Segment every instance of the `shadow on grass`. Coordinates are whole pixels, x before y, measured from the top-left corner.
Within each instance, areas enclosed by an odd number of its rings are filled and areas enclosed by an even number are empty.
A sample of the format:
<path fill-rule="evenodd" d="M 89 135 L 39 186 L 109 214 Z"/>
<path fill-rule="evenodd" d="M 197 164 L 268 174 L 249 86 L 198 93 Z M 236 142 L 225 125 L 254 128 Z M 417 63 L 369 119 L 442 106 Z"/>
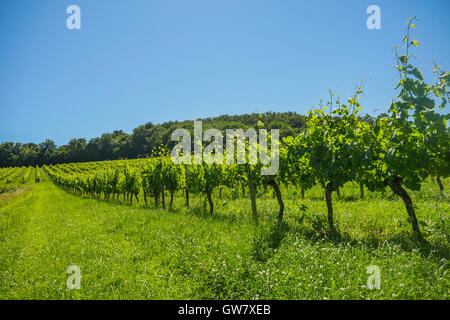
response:
<path fill-rule="evenodd" d="M 244 219 L 239 219 L 234 215 L 228 215 L 219 213 L 215 211 L 211 214 L 208 209 L 205 209 L 201 206 L 196 206 L 192 207 L 188 208 L 190 209 L 173 210 L 177 212 L 183 211 L 188 214 L 190 214 L 198 217 L 201 218 L 212 220 L 219 222 L 224 222 L 233 223 L 239 220 L 243 220 Z"/>
<path fill-rule="evenodd" d="M 417 251 L 424 257 L 435 260 L 450 259 L 450 248 L 444 245 L 433 243 L 421 243 L 415 240 L 411 234 L 406 232 L 391 235 L 384 239 L 380 239 L 371 234 L 362 239 L 354 239 L 347 233 L 343 233 L 339 231 L 339 225 L 335 231 L 328 230 L 326 215 L 314 214 L 316 215 L 303 215 L 300 219 L 298 225 L 294 225 L 284 222 L 280 224 L 275 222 L 266 223 L 257 227 L 253 236 L 252 253 L 254 259 L 261 262 L 265 262 L 272 256 L 274 251 L 279 247 L 288 232 L 293 232 L 312 242 L 316 242 L 324 240 L 337 244 L 348 244 L 352 246 L 365 246 L 374 249 L 390 244 L 397 245 L 404 251 L 408 252 Z M 211 213 L 202 206 L 196 206 L 188 209 L 184 208 L 171 209 L 166 205 L 165 209 L 162 206 L 156 207 L 150 204 L 146 206 L 141 200 L 138 204 L 116 199 L 106 200 L 102 198 L 92 197 L 88 195 L 81 196 L 69 190 L 59 187 L 64 191 L 70 194 L 84 199 L 99 200 L 104 203 L 148 210 L 164 210 L 168 213 L 175 214 L 184 213 L 191 214 L 200 218 L 204 218 L 220 222 L 234 223 L 240 220 L 248 220 L 248 217 L 239 218 L 234 215 L 228 215 L 215 212 Z M 357 197 L 346 197 L 340 201 L 356 201 L 361 200 Z M 311 200 L 324 201 L 319 197 L 311 198 Z"/>
<path fill-rule="evenodd" d="M 428 242 L 422 243 L 417 240 L 412 233 L 406 232 L 391 235 L 383 239 L 379 239 L 374 235 L 370 234 L 362 239 L 355 239 L 350 235 L 348 233 L 342 232 L 338 228 L 333 231 L 328 230 L 325 219 L 320 222 L 316 222 L 312 227 L 306 227 L 303 225 L 291 227 L 292 231 L 300 235 L 311 242 L 318 242 L 324 240 L 336 244 L 345 244 L 356 247 L 359 246 L 364 246 L 375 250 L 386 245 L 398 245 L 402 251 L 409 252 L 418 251 L 422 257 L 437 261 L 444 258 L 448 260 L 450 259 L 450 248 L 444 245 Z"/>
<path fill-rule="evenodd" d="M 272 256 L 276 249 L 278 249 L 286 235 L 291 229 L 288 223 L 283 222 L 281 223 L 271 223 L 257 228 L 253 237 L 252 248 L 252 257 L 257 261 L 261 262 L 265 262 Z"/>
<path fill-rule="evenodd" d="M 349 195 L 347 196 L 341 196 L 340 198 L 336 198 L 337 201 L 350 202 L 362 201 L 362 200 L 359 196 Z"/>

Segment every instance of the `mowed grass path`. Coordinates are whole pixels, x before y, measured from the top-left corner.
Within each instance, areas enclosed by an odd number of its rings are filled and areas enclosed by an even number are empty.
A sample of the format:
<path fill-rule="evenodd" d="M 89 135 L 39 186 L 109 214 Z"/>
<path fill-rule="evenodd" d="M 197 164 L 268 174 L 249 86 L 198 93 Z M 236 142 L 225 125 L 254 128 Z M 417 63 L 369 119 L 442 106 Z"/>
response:
<path fill-rule="evenodd" d="M 303 200 L 308 207 L 304 213 L 298 209 L 300 201 L 287 201 L 286 222 L 282 227 L 272 223 L 276 210 L 275 199 L 260 200 L 261 222 L 256 228 L 247 217 L 237 217 L 237 213 L 248 207 L 247 199 L 240 199 L 222 206 L 218 205 L 218 213 L 214 215 L 200 213 L 201 210 L 162 210 L 103 201 L 76 196 L 45 181 L 33 186 L 33 190 L 0 209 L 0 299 L 311 299 L 448 299 L 450 295 L 450 280 L 448 268 L 448 203 L 425 202 L 418 204 L 426 218 L 431 244 L 422 248 L 408 240 L 409 228 L 402 205 L 399 201 L 373 200 L 336 202 L 338 225 L 343 235 L 338 239 L 329 239 L 320 231 L 324 224 L 325 202 L 317 200 Z M 81 268 L 81 289 L 68 290 L 66 268 L 73 263 Z M 369 290 L 366 285 L 368 265 L 378 265 L 381 271 L 381 290 Z"/>

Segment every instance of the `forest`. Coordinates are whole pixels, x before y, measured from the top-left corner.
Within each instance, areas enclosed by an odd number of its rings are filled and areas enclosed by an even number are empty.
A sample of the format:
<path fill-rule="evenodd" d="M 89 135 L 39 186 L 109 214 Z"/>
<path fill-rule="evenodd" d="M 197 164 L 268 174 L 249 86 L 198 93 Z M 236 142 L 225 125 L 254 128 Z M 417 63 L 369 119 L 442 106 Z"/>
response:
<path fill-rule="evenodd" d="M 157 124 L 149 122 L 136 128 L 129 134 L 119 130 L 93 138 L 88 141 L 84 138 L 73 138 L 67 145 L 57 146 L 50 138 L 38 144 L 34 143 L 4 142 L 0 144 L 0 167 L 23 166 L 37 166 L 62 163 L 142 158 L 151 155 L 153 150 L 163 145 L 167 149 L 172 148 L 175 143 L 171 141 L 171 133 L 178 128 L 184 128 L 193 131 L 193 121 L 186 120 L 181 122 L 173 121 Z M 280 130 L 280 137 L 285 137 L 297 134 L 304 128 L 307 117 L 293 112 L 276 113 L 272 111 L 260 114 L 256 113 L 230 116 L 224 115 L 212 118 L 197 119 L 202 121 L 205 129 L 214 128 L 221 130 L 237 128 L 245 129 L 256 126 L 258 120 L 262 120 L 268 129 L 276 128 Z"/>

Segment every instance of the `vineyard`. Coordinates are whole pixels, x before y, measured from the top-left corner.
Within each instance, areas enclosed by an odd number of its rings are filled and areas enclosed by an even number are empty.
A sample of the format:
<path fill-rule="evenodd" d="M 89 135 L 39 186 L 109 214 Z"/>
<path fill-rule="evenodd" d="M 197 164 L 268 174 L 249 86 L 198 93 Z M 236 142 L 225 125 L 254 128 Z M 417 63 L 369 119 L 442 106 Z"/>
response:
<path fill-rule="evenodd" d="M 26 186 L 32 183 L 39 182 L 40 180 L 40 172 L 39 168 L 29 167 L 21 167 L 19 168 L 6 168 L 0 169 L 0 194 L 1 194 L 13 191 L 21 187 Z"/>
<path fill-rule="evenodd" d="M 176 164 L 162 145 L 151 157 L 136 159 L 58 164 L 39 167 L 0 168 L 0 196 L 23 192 L 0 203 L 0 298 L 48 298 L 263 299 L 450 299 L 449 258 L 450 254 L 449 200 L 447 194 L 450 184 L 450 138 L 445 109 L 449 96 L 450 74 L 435 66 L 437 81 L 433 86 L 426 83 L 420 70 L 411 64 L 411 50 L 420 44 L 409 36 L 415 26 L 410 20 L 405 38 L 405 53 L 397 52 L 398 93 L 386 114 L 367 120 L 362 117 L 359 99 L 363 92 L 361 84 L 346 102 L 331 91 L 329 101 L 308 114 L 305 131 L 277 142 L 269 135 L 270 150 L 260 143 L 257 147 L 278 158 L 279 165 L 277 175 L 264 175 L 261 157 L 256 163 L 229 164 L 225 161 L 208 164 Z M 83 288 L 77 292 L 65 289 L 65 268 L 72 263 L 80 265 L 83 273 Z M 370 290 L 366 284 L 368 265 L 379 265 L 382 277 L 380 290 Z M 256 130 L 265 128 L 265 124 L 260 120 L 255 125 Z M 245 158 L 249 160 L 250 148 L 247 142 Z"/>
<path fill-rule="evenodd" d="M 183 166 L 173 165 L 168 157 L 146 159 L 56 165 L 38 169 L 32 168 L 2 169 L 2 173 L 13 171 L 17 177 L 9 185 L 31 186 L 32 190 L 0 206 L 1 227 L 0 294 L 3 298 L 42 298 L 75 299 L 79 298 L 224 299 L 236 298 L 343 299 L 448 299 L 449 205 L 448 198 L 443 198 L 435 178 L 425 178 L 420 191 L 410 191 L 426 243 L 421 244 L 411 236 L 411 225 L 402 200 L 388 189 L 371 192 L 354 182 L 347 182 L 333 193 L 334 224 L 338 234 L 328 232 L 328 214 L 323 187 L 318 184 L 309 187 L 284 183 L 279 184 L 279 191 L 282 196 L 284 213 L 282 224 L 278 221 L 280 206 L 272 185 L 261 182 L 256 191 L 255 201 L 258 215 L 257 226 L 252 213 L 248 184 L 236 179 L 238 168 L 216 167 L 214 171 L 204 165 L 194 166 L 195 175 Z M 68 291 L 65 287 L 66 267 L 73 263 L 81 266 L 83 274 L 82 290 Z M 370 265 L 378 265 L 381 270 L 381 290 L 368 290 L 366 268 Z M 206 179 L 213 175 L 217 182 L 208 197 L 206 193 Z M 30 178 L 24 185 L 20 184 L 25 170 L 34 171 L 39 180 Z M 171 171 L 177 171 L 176 182 L 168 183 Z M 442 179 L 443 188 L 450 188 L 450 178 Z M 213 213 L 209 207 L 209 198 L 213 203 Z"/>

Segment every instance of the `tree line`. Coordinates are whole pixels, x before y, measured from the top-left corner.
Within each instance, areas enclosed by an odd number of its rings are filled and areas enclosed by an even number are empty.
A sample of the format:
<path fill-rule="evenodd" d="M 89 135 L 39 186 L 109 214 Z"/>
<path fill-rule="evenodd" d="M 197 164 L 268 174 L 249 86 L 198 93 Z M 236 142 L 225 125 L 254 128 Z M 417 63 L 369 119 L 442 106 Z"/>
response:
<path fill-rule="evenodd" d="M 136 128 L 129 134 L 121 130 L 103 134 L 88 141 L 84 138 L 72 138 L 68 144 L 57 147 L 54 141 L 47 139 L 39 144 L 6 142 L 0 144 L 0 167 L 25 166 L 38 166 L 54 164 L 125 159 L 133 159 L 150 156 L 154 150 L 162 146 L 167 149 L 171 149 L 175 143 L 171 141 L 171 133 L 178 128 L 184 128 L 190 130 L 193 137 L 193 121 L 171 121 L 160 124 L 147 123 Z M 306 117 L 294 112 L 277 113 L 273 112 L 267 112 L 262 114 L 224 115 L 216 117 L 200 119 L 205 129 L 214 128 L 221 130 L 239 128 L 246 129 L 254 127 L 258 120 L 262 120 L 266 125 L 267 129 L 279 129 L 281 138 L 298 134 L 305 127 Z"/>

